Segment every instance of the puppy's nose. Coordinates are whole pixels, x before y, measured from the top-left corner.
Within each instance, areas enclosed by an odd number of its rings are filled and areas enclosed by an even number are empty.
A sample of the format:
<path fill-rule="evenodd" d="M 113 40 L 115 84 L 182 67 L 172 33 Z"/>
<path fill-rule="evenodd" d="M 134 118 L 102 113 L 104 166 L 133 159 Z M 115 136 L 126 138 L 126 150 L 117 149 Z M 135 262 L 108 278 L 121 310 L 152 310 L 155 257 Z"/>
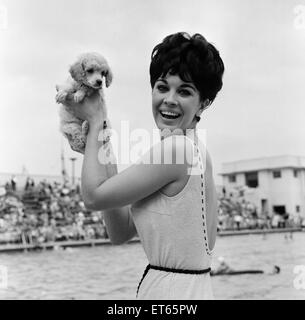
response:
<path fill-rule="evenodd" d="M 99 87 L 102 83 L 102 80 L 96 80 L 96 83 Z"/>

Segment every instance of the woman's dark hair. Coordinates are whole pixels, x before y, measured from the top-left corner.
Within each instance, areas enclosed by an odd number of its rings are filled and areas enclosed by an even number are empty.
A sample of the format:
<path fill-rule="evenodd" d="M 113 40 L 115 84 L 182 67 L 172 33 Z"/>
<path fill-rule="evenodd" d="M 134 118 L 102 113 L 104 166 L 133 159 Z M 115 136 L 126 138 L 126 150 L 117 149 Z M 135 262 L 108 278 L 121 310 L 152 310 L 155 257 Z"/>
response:
<path fill-rule="evenodd" d="M 222 78 L 224 71 L 224 65 L 217 49 L 200 34 L 195 34 L 191 37 L 188 33 L 180 32 L 168 36 L 152 50 L 150 69 L 150 77 L 151 87 L 153 88 L 158 78 L 165 77 L 168 73 L 172 75 L 178 75 L 184 82 L 193 82 L 199 92 L 202 101 L 209 99 L 211 104 L 222 87 Z"/>

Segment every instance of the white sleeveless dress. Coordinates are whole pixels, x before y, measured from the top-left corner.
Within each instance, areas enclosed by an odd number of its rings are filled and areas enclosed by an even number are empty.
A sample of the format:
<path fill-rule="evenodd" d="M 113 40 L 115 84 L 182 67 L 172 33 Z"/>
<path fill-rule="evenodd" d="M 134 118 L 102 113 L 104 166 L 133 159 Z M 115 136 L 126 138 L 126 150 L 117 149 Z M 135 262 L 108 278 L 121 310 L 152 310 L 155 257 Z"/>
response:
<path fill-rule="evenodd" d="M 193 147 L 193 170 L 185 186 L 177 195 L 169 197 L 159 191 L 133 204 L 130 208 L 137 231 L 147 257 L 149 264 L 168 268 L 198 270 L 210 268 L 212 251 L 209 250 L 206 219 L 206 214 L 216 214 L 217 206 L 214 182 L 210 180 L 213 189 L 209 190 L 209 181 L 206 181 L 207 172 L 204 172 L 202 165 L 206 160 L 202 152 L 198 153 L 197 145 L 191 139 Z M 149 269 L 139 289 L 137 299 L 153 300 L 168 299 L 166 300 L 214 299 L 213 295 L 210 274 L 192 274 L 178 273 Z M 190 139 L 185 136 L 178 136 L 182 139 Z"/>

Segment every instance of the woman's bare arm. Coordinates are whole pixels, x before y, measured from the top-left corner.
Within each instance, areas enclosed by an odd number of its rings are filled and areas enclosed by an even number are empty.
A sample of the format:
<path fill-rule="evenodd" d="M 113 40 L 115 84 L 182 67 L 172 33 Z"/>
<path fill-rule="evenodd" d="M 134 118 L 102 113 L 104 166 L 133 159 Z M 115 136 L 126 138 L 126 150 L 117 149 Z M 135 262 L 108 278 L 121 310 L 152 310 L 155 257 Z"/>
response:
<path fill-rule="evenodd" d="M 82 186 L 84 201 L 87 207 L 94 210 L 102 210 L 120 208 L 136 202 L 152 194 L 166 185 L 177 180 L 183 175 L 187 174 L 187 163 L 177 164 L 175 158 L 180 151 L 184 157 L 184 149 L 183 140 L 179 139 L 179 144 L 174 137 L 164 139 L 163 141 L 155 145 L 142 157 L 140 162 L 129 167 L 123 171 L 108 178 L 105 164 L 100 163 L 101 160 L 106 159 L 106 155 L 107 151 L 103 151 L 103 149 L 98 150 L 98 146 L 102 144 L 97 141 L 100 126 L 93 126 L 87 138 L 87 143 L 83 165 L 82 182 Z M 169 159 L 169 153 L 173 160 L 169 163 L 163 163 L 153 164 L 153 158 L 162 159 Z M 103 174 L 95 174 L 102 169 Z M 100 159 L 98 159 L 97 153 L 99 153 Z"/>
<path fill-rule="evenodd" d="M 89 122 L 89 129 L 82 169 L 82 191 L 83 199 L 87 208 L 94 210 L 107 210 L 105 216 L 105 220 L 111 240 L 116 243 L 121 243 L 131 238 L 135 233 L 135 228 L 127 206 L 153 193 L 169 183 L 175 181 L 187 172 L 187 164 L 175 164 L 175 158 L 177 155 L 177 150 L 184 154 L 184 150 L 183 145 L 176 149 L 176 143 L 165 144 L 168 138 L 163 140 L 157 147 L 152 154 L 155 156 L 158 152 L 168 160 L 168 155 L 172 155 L 173 162 L 170 164 L 148 164 L 142 163 L 133 165 L 120 173 L 117 173 L 116 162 L 107 163 L 107 148 L 103 148 L 103 143 L 100 138 L 100 132 L 103 128 L 103 122 L 104 116 L 101 97 L 97 94 L 84 99 L 84 103 L 78 103 L 70 102 L 69 106 L 74 115 Z M 108 141 L 108 147 L 112 146 Z M 180 160 L 182 155 L 178 155 Z"/>
<path fill-rule="evenodd" d="M 116 245 L 122 244 L 133 238 L 137 233 L 132 217 L 131 213 L 129 210 L 129 206 L 124 206 L 126 207 L 105 210 L 103 211 L 104 217 L 104 221 L 106 225 L 107 232 L 112 243 Z M 107 174 L 107 178 L 110 178 L 118 173 L 116 164 L 110 164 L 106 166 Z"/>
<path fill-rule="evenodd" d="M 86 97 L 82 103 L 75 103 L 73 99 L 66 101 L 66 106 L 69 108 L 70 112 L 80 119 L 89 121 L 89 132 L 87 138 L 86 148 L 84 158 L 82 169 L 82 196 L 87 207 L 91 205 L 90 198 L 90 190 L 93 190 L 106 180 L 117 174 L 117 165 L 115 161 L 109 164 L 101 163 L 98 159 L 98 154 L 102 146 L 102 141 L 99 141 L 99 134 L 103 126 L 104 114 L 102 104 L 104 103 L 102 98 L 97 92 L 89 97 Z M 137 233 L 128 206 L 123 206 L 121 207 L 104 210 L 104 218 L 108 234 L 112 243 L 119 244 L 128 241 Z"/>
<path fill-rule="evenodd" d="M 86 149 L 84 159 L 82 171 L 82 191 L 85 203 L 88 207 L 88 190 L 94 188 L 107 179 L 108 179 L 117 174 L 117 163 L 105 164 L 101 164 L 98 159 L 98 153 L 102 145 L 102 141 L 98 141 L 98 137 L 102 127 L 101 120 L 99 121 L 90 123 L 89 133 L 87 139 Z M 104 210 L 104 219 L 106 226 L 107 232 L 112 243 L 115 244 L 121 244 L 131 239 L 137 233 L 129 210 L 129 206 L 119 208 Z"/>

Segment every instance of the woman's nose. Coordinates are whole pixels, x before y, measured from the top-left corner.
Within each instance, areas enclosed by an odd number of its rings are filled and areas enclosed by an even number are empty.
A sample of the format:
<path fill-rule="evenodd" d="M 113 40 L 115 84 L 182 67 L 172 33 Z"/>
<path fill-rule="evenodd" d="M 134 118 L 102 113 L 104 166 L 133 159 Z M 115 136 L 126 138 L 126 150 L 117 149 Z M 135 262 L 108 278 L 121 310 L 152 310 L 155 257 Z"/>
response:
<path fill-rule="evenodd" d="M 164 99 L 164 103 L 167 105 L 176 105 L 178 104 L 176 100 L 175 94 L 170 92 L 169 93 Z"/>

